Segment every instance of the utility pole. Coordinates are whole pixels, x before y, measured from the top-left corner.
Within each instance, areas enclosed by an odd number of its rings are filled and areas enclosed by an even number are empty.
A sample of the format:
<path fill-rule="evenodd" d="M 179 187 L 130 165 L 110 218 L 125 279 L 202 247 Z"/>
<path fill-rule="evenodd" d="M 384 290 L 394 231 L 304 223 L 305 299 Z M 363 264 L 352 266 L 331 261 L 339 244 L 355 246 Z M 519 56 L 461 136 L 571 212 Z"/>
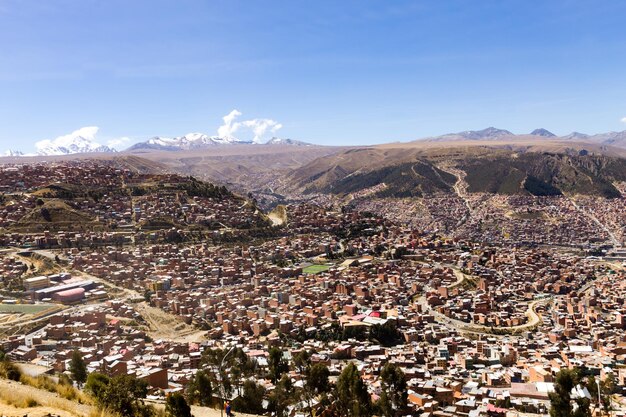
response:
<path fill-rule="evenodd" d="M 220 365 L 218 369 L 218 376 L 220 380 L 221 404 L 220 402 L 220 405 L 221 417 L 223 417 L 224 407 L 224 400 L 225 394 L 224 385 L 222 379 L 222 368 L 225 360 L 228 355 L 234 350 L 236 346 L 232 346 L 223 357 L 221 361 Z"/>
<path fill-rule="evenodd" d="M 598 405 L 601 413 L 602 412 L 602 406 L 601 395 L 600 382 L 599 378 L 597 379 L 595 379 L 597 387 L 598 395 Z"/>

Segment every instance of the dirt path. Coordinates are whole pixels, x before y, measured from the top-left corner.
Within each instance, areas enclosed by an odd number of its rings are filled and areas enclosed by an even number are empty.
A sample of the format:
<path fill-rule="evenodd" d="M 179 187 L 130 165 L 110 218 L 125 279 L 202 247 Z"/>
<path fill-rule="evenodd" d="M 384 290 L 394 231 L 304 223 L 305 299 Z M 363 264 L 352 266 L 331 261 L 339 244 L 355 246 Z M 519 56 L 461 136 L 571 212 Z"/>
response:
<path fill-rule="evenodd" d="M 437 167 L 445 172 L 449 173 L 457 178 L 457 180 L 453 186 L 453 190 L 454 190 L 458 197 L 462 199 L 467 209 L 467 213 L 461 218 L 457 227 L 461 226 L 468 221 L 474 210 L 470 203 L 468 195 L 468 185 L 465 179 L 466 173 L 460 169 L 447 165 L 442 165 Z"/>
<path fill-rule="evenodd" d="M 205 407 L 195 406 L 191 405 L 191 410 L 193 417 L 225 417 L 225 412 L 222 416 L 221 410 L 218 408 Z M 162 401 L 146 401 L 146 403 L 152 405 L 158 409 L 164 409 L 164 405 Z M 233 416 L 238 417 L 258 417 L 260 416 L 237 412 L 233 412 Z"/>
<path fill-rule="evenodd" d="M 283 224 L 284 222 L 284 220 L 282 219 L 277 215 L 273 213 L 269 213 L 268 216 L 268 217 L 272 222 L 272 224 L 278 226 Z"/>

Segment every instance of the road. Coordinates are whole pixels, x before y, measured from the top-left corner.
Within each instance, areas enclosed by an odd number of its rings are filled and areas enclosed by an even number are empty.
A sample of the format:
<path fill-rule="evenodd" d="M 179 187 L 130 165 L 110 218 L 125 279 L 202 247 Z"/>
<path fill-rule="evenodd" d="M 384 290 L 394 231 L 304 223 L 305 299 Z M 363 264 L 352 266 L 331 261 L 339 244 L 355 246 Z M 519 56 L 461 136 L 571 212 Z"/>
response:
<path fill-rule="evenodd" d="M 458 179 L 453 186 L 455 192 L 463 201 L 467 209 L 467 213 L 458 221 L 457 227 L 461 226 L 468 221 L 473 212 L 473 209 L 469 201 L 467 189 L 467 184 L 464 179 L 466 174 L 465 172 L 456 168 L 450 166 L 446 166 L 440 165 L 438 168 L 456 177 Z"/>
<path fill-rule="evenodd" d="M 463 333 L 500 337 L 504 337 L 526 330 L 530 330 L 541 323 L 541 318 L 536 311 L 536 306 L 552 301 L 552 297 L 535 300 L 531 302 L 525 314 L 528 318 L 528 322 L 522 325 L 516 326 L 491 328 L 491 327 L 473 324 L 450 318 L 436 311 L 429 306 L 424 295 L 417 300 L 417 304 L 421 304 L 425 312 L 431 313 L 437 322 L 453 330 Z M 505 335 L 495 334 L 494 331 L 510 333 Z"/>
<path fill-rule="evenodd" d="M 475 284 L 478 278 L 464 273 L 457 267 L 450 264 L 444 264 L 444 266 L 451 268 L 457 279 L 458 280 L 447 287 L 451 289 L 461 285 L 465 282 L 470 282 Z"/>

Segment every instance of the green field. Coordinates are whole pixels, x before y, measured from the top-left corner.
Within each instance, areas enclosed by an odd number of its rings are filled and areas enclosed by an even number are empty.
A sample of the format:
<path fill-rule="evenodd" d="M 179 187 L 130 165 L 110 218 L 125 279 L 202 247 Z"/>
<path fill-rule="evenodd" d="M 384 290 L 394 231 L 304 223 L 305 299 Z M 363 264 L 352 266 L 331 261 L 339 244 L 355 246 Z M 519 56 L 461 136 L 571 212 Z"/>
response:
<path fill-rule="evenodd" d="M 13 304 L 0 304 L 0 314 L 5 313 L 11 313 L 32 314 L 36 314 L 49 309 L 55 306 L 54 304 Z"/>
<path fill-rule="evenodd" d="M 324 272 L 330 269 L 330 265 L 312 265 L 308 266 L 303 269 L 303 273 L 310 274 L 317 274 L 323 272 Z"/>

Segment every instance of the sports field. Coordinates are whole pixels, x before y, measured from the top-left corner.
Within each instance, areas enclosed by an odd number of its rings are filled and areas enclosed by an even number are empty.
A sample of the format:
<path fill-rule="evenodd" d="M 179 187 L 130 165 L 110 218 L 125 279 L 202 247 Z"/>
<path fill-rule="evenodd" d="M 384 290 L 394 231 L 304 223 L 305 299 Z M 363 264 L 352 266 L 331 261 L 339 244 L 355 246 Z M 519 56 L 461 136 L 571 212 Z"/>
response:
<path fill-rule="evenodd" d="M 13 314 L 17 313 L 20 314 L 36 314 L 43 311 L 47 310 L 55 306 L 54 304 L 0 304 L 0 314 L 4 313 Z"/>
<path fill-rule="evenodd" d="M 308 266 L 303 269 L 303 273 L 310 274 L 317 274 L 323 272 L 324 272 L 330 269 L 330 265 L 312 265 Z"/>

